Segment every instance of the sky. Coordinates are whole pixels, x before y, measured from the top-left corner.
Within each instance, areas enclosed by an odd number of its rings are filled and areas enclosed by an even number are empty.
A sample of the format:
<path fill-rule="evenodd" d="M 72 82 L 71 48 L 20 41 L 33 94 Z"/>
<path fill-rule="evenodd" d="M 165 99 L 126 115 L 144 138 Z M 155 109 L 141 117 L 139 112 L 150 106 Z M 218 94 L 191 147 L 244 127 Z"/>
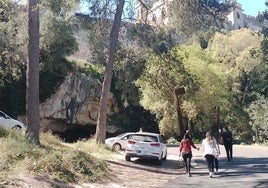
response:
<path fill-rule="evenodd" d="M 244 13 L 251 16 L 257 16 L 259 12 L 263 12 L 266 9 L 268 9 L 265 5 L 265 1 L 267 0 L 235 0 L 239 3 L 242 4 L 242 7 L 244 11 L 242 12 Z"/>
<path fill-rule="evenodd" d="M 265 1 L 267 0 L 235 0 L 239 3 L 242 4 L 243 9 L 244 11 L 242 12 L 248 15 L 255 16 L 257 16 L 259 12 L 263 12 L 266 9 L 268 9 L 265 5 Z M 26 0 L 20 0 L 26 3 L 28 1 Z"/>
<path fill-rule="evenodd" d="M 237 0 L 238 3 L 242 4 L 242 7 L 244 11 L 242 12 L 245 14 L 253 16 L 257 16 L 259 12 L 263 12 L 266 9 L 268 9 L 265 5 L 265 1 L 267 0 Z"/>

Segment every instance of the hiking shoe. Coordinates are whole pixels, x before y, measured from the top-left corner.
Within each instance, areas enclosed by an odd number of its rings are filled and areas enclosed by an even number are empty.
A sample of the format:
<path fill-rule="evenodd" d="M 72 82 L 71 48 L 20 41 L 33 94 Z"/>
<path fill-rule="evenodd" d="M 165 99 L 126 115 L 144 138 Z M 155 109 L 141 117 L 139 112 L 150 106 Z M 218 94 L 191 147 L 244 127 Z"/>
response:
<path fill-rule="evenodd" d="M 209 172 L 209 177 L 212 178 L 213 176 L 213 172 Z"/>

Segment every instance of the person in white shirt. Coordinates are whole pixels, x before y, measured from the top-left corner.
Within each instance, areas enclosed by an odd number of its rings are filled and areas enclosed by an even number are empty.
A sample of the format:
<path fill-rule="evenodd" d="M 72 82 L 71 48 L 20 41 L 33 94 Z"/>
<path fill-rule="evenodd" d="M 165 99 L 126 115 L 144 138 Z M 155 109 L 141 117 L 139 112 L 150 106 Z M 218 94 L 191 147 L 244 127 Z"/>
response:
<path fill-rule="evenodd" d="M 206 138 L 202 141 L 203 149 L 203 156 L 206 158 L 208 170 L 209 170 L 209 177 L 211 177 L 212 179 L 214 172 L 214 164 L 215 156 L 216 158 L 219 154 L 219 150 L 218 148 L 216 139 L 213 137 L 211 132 L 207 132 L 206 134 Z"/>

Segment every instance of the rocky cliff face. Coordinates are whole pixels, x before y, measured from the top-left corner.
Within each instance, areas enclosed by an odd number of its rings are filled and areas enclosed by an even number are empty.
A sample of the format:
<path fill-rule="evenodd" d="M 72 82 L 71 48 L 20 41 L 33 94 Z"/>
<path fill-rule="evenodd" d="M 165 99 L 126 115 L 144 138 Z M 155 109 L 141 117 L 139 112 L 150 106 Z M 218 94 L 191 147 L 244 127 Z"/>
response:
<path fill-rule="evenodd" d="M 67 130 L 72 128 L 77 125 L 96 125 L 97 118 L 99 106 L 99 102 L 101 94 L 101 90 L 102 84 L 96 80 L 82 74 L 78 73 L 71 73 L 67 75 L 65 80 L 54 94 L 48 99 L 43 103 L 40 106 L 41 126 L 41 130 L 47 130 L 47 129 L 58 132 L 63 132 Z M 109 94 L 108 110 L 108 114 L 112 114 L 118 110 L 114 99 L 112 93 Z"/>

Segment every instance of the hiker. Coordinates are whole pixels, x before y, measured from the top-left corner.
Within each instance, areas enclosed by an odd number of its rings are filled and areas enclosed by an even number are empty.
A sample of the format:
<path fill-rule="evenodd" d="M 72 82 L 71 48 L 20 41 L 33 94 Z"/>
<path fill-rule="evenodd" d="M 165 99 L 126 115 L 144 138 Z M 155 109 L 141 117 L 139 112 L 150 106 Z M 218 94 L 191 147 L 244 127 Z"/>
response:
<path fill-rule="evenodd" d="M 228 161 L 232 161 L 233 155 L 233 145 L 232 132 L 226 127 L 224 128 L 223 129 L 222 138 L 224 147 L 225 147 L 227 157 Z"/>
<path fill-rule="evenodd" d="M 203 149 L 203 156 L 206 158 L 207 166 L 209 173 L 209 177 L 212 178 L 214 174 L 214 166 L 215 158 L 219 153 L 217 145 L 216 139 L 213 137 L 211 132 L 207 132 L 206 134 L 206 138 L 202 141 Z"/>
<path fill-rule="evenodd" d="M 190 178 L 191 176 L 190 170 L 191 168 L 192 151 L 192 147 L 198 150 L 199 150 L 199 148 L 195 146 L 195 145 L 192 140 L 189 134 L 190 133 L 185 133 L 183 138 L 180 143 L 179 152 L 180 150 L 179 156 L 182 156 L 183 159 L 185 164 L 186 176 L 187 174 Z"/>

